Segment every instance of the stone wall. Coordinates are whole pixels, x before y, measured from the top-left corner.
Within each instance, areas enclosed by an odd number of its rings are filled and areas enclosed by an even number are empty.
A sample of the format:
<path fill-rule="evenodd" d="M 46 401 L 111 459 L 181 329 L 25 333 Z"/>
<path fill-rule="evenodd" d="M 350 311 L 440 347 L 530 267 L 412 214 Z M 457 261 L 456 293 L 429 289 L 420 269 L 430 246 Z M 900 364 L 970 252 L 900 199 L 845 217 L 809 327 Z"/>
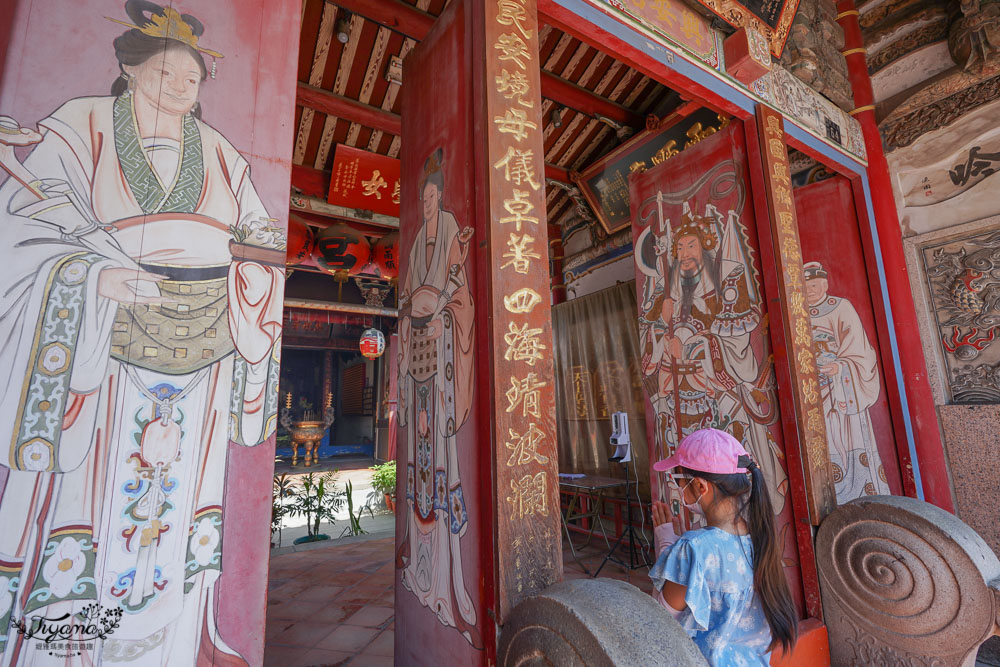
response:
<path fill-rule="evenodd" d="M 1000 110 L 1000 62 L 988 39 L 984 40 L 986 59 L 970 60 L 965 50 L 982 16 L 979 4 L 966 3 L 965 14 L 957 2 L 873 0 L 858 3 L 876 104 L 876 112 L 891 175 L 930 383 L 935 397 L 958 515 L 981 535 L 994 551 L 1000 552 L 1000 533 L 994 516 L 1000 500 L 1000 468 L 993 464 L 1000 452 L 996 436 L 1000 423 L 1000 281 L 992 277 L 994 255 L 1000 269 L 1000 201 L 995 194 L 1000 182 L 1000 161 L 991 158 L 1000 151 L 1000 129 L 995 121 Z"/>
<path fill-rule="evenodd" d="M 1000 524 L 997 520 L 997 504 L 995 500 L 1000 483 L 1000 469 L 997 465 L 998 446 L 997 435 L 1000 431 L 1000 405 L 947 405 L 940 408 L 940 418 L 949 456 L 949 461 L 954 485 L 956 489 L 957 511 L 959 517 L 979 534 L 996 553 L 1000 553 Z"/>
<path fill-rule="evenodd" d="M 846 61 L 841 52 L 844 45 L 843 29 L 836 22 L 837 11 L 834 0 L 801 0 L 780 61 L 781 65 L 799 79 L 846 111 L 854 109 L 852 93 L 848 77 Z"/>

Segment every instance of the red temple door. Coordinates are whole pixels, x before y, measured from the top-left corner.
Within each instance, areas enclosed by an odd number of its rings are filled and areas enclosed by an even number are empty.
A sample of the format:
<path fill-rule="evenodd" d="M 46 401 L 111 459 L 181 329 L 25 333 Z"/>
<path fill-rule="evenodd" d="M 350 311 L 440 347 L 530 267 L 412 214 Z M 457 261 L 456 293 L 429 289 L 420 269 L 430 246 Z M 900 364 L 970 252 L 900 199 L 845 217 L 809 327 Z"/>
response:
<path fill-rule="evenodd" d="M 641 363 L 647 397 L 646 419 L 651 462 L 667 457 L 685 434 L 707 427 L 727 430 L 740 440 L 762 468 L 775 509 L 787 576 L 800 603 L 802 591 L 791 494 L 767 324 L 767 308 L 743 127 L 733 124 L 674 157 L 629 179 L 636 267 Z M 651 471 L 653 499 L 667 500 L 669 494 L 659 474 Z"/>
<path fill-rule="evenodd" d="M 874 310 L 870 276 L 850 182 L 839 176 L 793 190 L 805 272 L 806 299 L 812 324 L 826 424 L 827 438 L 838 505 L 861 495 L 903 493 L 900 464 L 895 446 L 894 427 L 885 377 L 882 350 L 888 348 L 880 339 Z"/>

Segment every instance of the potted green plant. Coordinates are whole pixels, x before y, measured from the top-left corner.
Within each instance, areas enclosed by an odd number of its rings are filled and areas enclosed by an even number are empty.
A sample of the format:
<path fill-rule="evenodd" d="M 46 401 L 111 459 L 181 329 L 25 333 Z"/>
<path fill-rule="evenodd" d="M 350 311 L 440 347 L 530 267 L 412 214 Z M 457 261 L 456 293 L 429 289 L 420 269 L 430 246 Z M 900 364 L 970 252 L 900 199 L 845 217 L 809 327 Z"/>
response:
<path fill-rule="evenodd" d="M 346 484 L 345 496 L 348 507 L 348 517 L 350 524 L 341 534 L 341 537 L 348 534 L 355 536 L 368 533 L 360 527 L 360 519 L 364 511 L 368 511 L 370 515 L 374 518 L 374 514 L 369 504 L 367 503 L 359 508 L 357 514 L 354 513 L 353 486 L 351 481 L 347 481 Z"/>
<path fill-rule="evenodd" d="M 294 544 L 331 539 L 328 535 L 319 533 L 320 523 L 325 520 L 332 525 L 335 521 L 335 514 L 342 506 L 344 501 L 342 496 L 335 491 L 335 482 L 336 470 L 319 475 L 310 472 L 302 477 L 302 487 L 293 490 L 292 495 L 294 501 L 289 508 L 289 513 L 293 516 L 305 516 L 308 534 L 295 540 Z"/>
<path fill-rule="evenodd" d="M 394 511 L 395 507 L 396 481 L 396 465 L 395 461 L 388 461 L 370 468 L 373 472 L 372 481 L 371 481 L 373 489 L 383 494 L 385 498 L 386 506 L 390 511 Z"/>
<path fill-rule="evenodd" d="M 272 504 L 271 533 L 273 539 L 274 532 L 278 532 L 278 541 L 277 545 L 272 541 L 271 546 L 281 546 L 282 525 L 284 517 L 290 513 L 290 507 L 284 503 L 285 499 L 293 496 L 294 490 L 287 474 L 274 475 L 273 481 Z"/>

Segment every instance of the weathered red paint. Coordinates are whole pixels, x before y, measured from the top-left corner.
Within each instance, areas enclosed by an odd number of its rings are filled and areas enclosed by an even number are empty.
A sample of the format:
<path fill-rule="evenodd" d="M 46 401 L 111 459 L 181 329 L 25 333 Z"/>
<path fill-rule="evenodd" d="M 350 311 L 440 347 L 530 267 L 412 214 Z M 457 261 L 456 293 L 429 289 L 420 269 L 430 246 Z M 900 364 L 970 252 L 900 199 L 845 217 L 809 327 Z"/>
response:
<path fill-rule="evenodd" d="M 474 196 L 476 160 L 474 74 L 471 3 L 450 3 L 432 30 L 404 61 L 404 77 L 408 83 L 401 89 L 400 102 L 407 110 L 402 123 L 401 168 L 400 272 L 399 293 L 403 297 L 410 279 L 411 249 L 424 223 L 421 184 L 426 160 L 440 147 L 443 184 L 440 207 L 453 215 L 458 228 L 474 227 L 468 257 L 462 262 L 475 309 L 472 371 L 479 382 L 473 382 L 472 410 L 456 434 L 457 463 L 468 515 L 467 531 L 459 538 L 458 558 L 451 559 L 450 567 L 461 567 L 465 587 L 476 611 L 474 643 L 467 640 L 456 627 L 439 622 L 436 611 L 423 605 L 416 595 L 402 586 L 411 511 L 416 511 L 407 495 L 409 455 L 408 426 L 398 428 L 397 465 L 399 469 L 396 518 L 395 655 L 396 664 L 484 664 L 495 652 L 495 620 L 492 616 L 494 578 L 492 516 L 492 471 L 489 387 L 490 355 L 481 353 L 490 346 L 486 266 L 477 248 L 487 237 L 481 198 Z M 414 411 L 407 383 L 400 377 L 399 393 L 400 421 L 411 425 L 416 414 L 404 414 L 403 410 Z M 435 90 L 448 90 L 447 101 L 426 92 Z M 409 354 L 401 332 L 399 356 Z"/>
<path fill-rule="evenodd" d="M 881 283 L 864 191 L 862 176 L 837 163 L 830 162 L 813 147 L 786 134 L 787 145 L 824 164 L 827 170 L 846 178 L 851 184 L 855 210 L 859 224 L 865 260 L 865 268 L 871 288 L 870 292 L 873 305 L 878 339 L 884 369 L 894 369 L 895 363 L 891 355 L 892 345 L 882 292 L 877 286 Z M 900 386 L 895 372 L 887 372 L 884 377 L 894 433 L 900 436 L 895 439 L 896 455 L 900 465 L 904 495 L 913 497 L 917 495 L 909 449 L 905 437 L 906 433 L 900 391 Z"/>
<path fill-rule="evenodd" d="M 855 211 L 861 232 L 861 239 L 876 322 L 876 328 L 882 360 L 883 368 L 894 369 L 896 364 L 891 355 L 892 343 L 882 290 L 877 287 L 882 283 L 877 270 L 877 261 L 871 229 L 869 212 L 865 202 L 862 179 L 855 175 L 850 181 L 854 199 Z M 906 438 L 904 415 L 901 399 L 901 387 L 896 372 L 887 372 L 885 380 L 893 428 L 896 435 L 894 443 L 902 481 L 903 494 L 912 497 L 917 497 L 916 484 L 910 450 Z"/>
<path fill-rule="evenodd" d="M 293 188 L 297 188 L 303 195 L 326 199 L 328 189 L 330 180 L 330 172 L 325 171 L 302 165 L 293 164 L 291 172 L 291 184 Z"/>
<path fill-rule="evenodd" d="M 854 0 L 842 0 L 836 4 L 840 13 L 838 22 L 844 30 L 846 59 L 856 107 L 852 114 L 862 126 L 869 161 L 868 172 L 873 207 L 888 291 L 891 300 L 901 368 L 903 374 L 925 500 L 954 513 L 954 504 L 948 469 L 938 423 L 936 408 L 928 379 L 922 344 L 917 334 L 918 324 L 903 250 L 901 231 L 888 168 L 874 112 L 874 97 L 864 51 L 864 45 Z"/>
<path fill-rule="evenodd" d="M 250 164 L 256 189 L 267 209 L 284 226 L 287 213 L 294 109 L 295 53 L 299 34 L 300 9 L 280 0 L 229 1 L 202 3 L 190 1 L 171 4 L 177 11 L 193 13 L 206 27 L 205 45 L 227 55 L 217 61 L 216 78 L 206 80 L 199 95 L 205 121 L 220 130 Z M 120 74 L 111 42 L 125 29 L 102 18 L 106 15 L 125 18 L 120 2 L 85 2 L 62 5 L 55 12 L 50 4 L 36 0 L 16 0 L 5 4 L 5 16 L 0 22 L 0 96 L 2 112 L 31 127 L 71 98 L 107 94 L 111 82 Z M 213 603 L 220 636 L 252 665 L 263 663 L 270 509 L 274 438 L 256 447 L 228 446 L 227 478 L 241 483 L 226 483 L 224 501 L 226 516 L 223 538 L 222 571 Z"/>

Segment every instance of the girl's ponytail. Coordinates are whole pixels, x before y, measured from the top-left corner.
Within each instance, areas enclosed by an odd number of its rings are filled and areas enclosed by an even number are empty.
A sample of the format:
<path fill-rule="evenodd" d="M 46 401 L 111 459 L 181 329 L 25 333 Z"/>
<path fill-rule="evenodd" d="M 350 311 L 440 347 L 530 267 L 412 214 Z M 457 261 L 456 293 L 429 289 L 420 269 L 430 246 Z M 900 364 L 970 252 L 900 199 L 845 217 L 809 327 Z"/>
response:
<path fill-rule="evenodd" d="M 753 548 L 752 562 L 754 575 L 754 588 L 771 631 L 772 642 L 768 650 L 773 650 L 779 643 L 786 652 L 795 644 L 798 628 L 798 614 L 790 594 L 782 565 L 781 545 L 778 541 L 775 526 L 773 507 L 763 474 L 755 461 L 750 461 L 747 468 L 751 476 L 751 488 L 747 511 L 747 522 Z"/>

